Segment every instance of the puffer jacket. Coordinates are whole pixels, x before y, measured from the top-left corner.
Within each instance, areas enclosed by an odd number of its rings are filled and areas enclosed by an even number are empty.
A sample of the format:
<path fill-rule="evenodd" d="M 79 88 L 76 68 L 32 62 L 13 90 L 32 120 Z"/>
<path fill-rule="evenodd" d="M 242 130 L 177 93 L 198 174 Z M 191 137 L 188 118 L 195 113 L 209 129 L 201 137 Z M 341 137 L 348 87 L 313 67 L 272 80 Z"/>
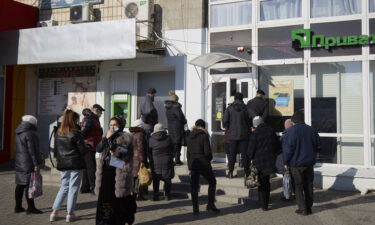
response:
<path fill-rule="evenodd" d="M 166 115 L 168 123 L 168 133 L 171 139 L 174 144 L 181 144 L 183 136 L 184 136 L 184 127 L 187 122 L 187 121 L 181 109 L 181 104 L 177 102 L 169 100 L 167 100 L 166 102 L 165 100 Z"/>
<path fill-rule="evenodd" d="M 224 127 L 228 130 L 229 134 L 229 140 L 237 141 L 244 140 L 249 140 L 249 136 L 251 128 L 251 125 L 246 106 L 243 101 L 236 100 L 233 104 L 229 105 L 225 112 L 223 121 Z"/>
<path fill-rule="evenodd" d="M 42 159 L 39 147 L 39 140 L 36 132 L 37 128 L 29 122 L 22 122 L 16 129 L 15 145 L 16 153 L 15 165 L 16 177 L 16 184 L 25 185 L 29 184 L 30 180 L 30 174 L 34 171 L 34 167 L 42 165 Z"/>
<path fill-rule="evenodd" d="M 145 131 L 143 128 L 139 127 L 130 127 L 129 130 L 133 136 L 133 142 L 132 140 L 133 148 L 133 176 L 136 177 L 140 169 L 142 163 L 144 163 L 145 165 L 146 155 L 145 149 L 146 145 L 146 141 L 145 136 L 146 136 Z"/>
<path fill-rule="evenodd" d="M 186 137 L 187 143 L 187 154 L 188 166 L 189 170 L 200 170 L 198 171 L 208 170 L 212 169 L 211 165 L 211 161 L 213 157 L 209 140 L 209 136 L 207 130 L 201 127 L 193 127 L 192 132 Z"/>
<path fill-rule="evenodd" d="M 107 158 L 110 157 L 110 142 L 124 147 L 129 150 L 125 155 L 121 155 L 117 157 L 125 162 L 124 168 L 116 168 L 115 173 L 115 196 L 118 198 L 122 198 L 127 196 L 131 194 L 134 190 L 133 185 L 133 173 L 132 175 L 133 167 L 133 157 L 132 134 L 124 132 L 120 132 L 113 135 L 108 139 L 104 137 L 97 147 L 97 152 L 102 153 L 97 165 L 96 175 L 95 190 L 95 194 L 99 195 L 101 184 L 102 186 L 102 181 L 103 167 L 105 163 L 109 163 Z"/>
<path fill-rule="evenodd" d="M 160 131 L 152 134 L 149 142 L 149 146 L 152 153 L 154 172 L 158 175 L 162 176 L 163 179 L 171 179 L 174 177 L 173 152 L 173 145 L 171 140 L 165 131 Z"/>
<path fill-rule="evenodd" d="M 55 138 L 55 155 L 57 162 L 56 168 L 60 171 L 71 170 L 80 170 L 85 169 L 85 163 L 84 159 L 89 150 L 84 141 L 84 138 L 82 134 L 79 130 L 73 130 L 68 133 L 64 135 L 57 134 Z"/>

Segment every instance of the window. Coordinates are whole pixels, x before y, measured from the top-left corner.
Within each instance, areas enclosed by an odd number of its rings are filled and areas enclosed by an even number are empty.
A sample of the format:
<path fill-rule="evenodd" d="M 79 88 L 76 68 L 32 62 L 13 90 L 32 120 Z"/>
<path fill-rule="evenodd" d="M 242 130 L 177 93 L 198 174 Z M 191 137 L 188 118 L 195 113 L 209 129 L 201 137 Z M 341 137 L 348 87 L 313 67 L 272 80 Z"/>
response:
<path fill-rule="evenodd" d="M 260 20 L 262 21 L 273 20 L 284 19 L 301 17 L 301 9 L 302 1 L 300 0 L 269 0 L 267 1 L 261 1 L 260 4 Z"/>
<path fill-rule="evenodd" d="M 5 93 L 5 67 L 1 66 L 0 67 L 0 150 L 2 150 L 3 146 L 3 137 L 4 133 L 3 120 L 5 105 L 5 99 L 4 101 Z"/>
<path fill-rule="evenodd" d="M 304 106 L 304 68 L 303 64 L 298 64 L 296 65 L 265 66 L 259 67 L 259 86 L 266 94 L 266 96 L 269 100 L 269 111 L 270 115 L 268 119 L 268 124 L 270 124 L 276 132 L 280 132 L 284 131 L 284 123 L 286 119 L 290 118 L 295 111 L 303 110 Z"/>
<path fill-rule="evenodd" d="M 240 2 L 224 4 L 212 5 L 211 8 L 211 27 L 221 27 L 234 26 L 251 24 L 252 22 L 251 17 L 252 19 L 252 5 L 251 1 L 247 1 L 243 2 Z"/>
<path fill-rule="evenodd" d="M 304 26 L 300 25 L 296 26 L 292 26 L 271 28 L 264 28 L 258 30 L 259 49 L 258 54 L 259 54 L 258 59 L 261 60 L 279 59 L 294 58 L 303 58 L 303 50 L 293 48 L 292 43 L 291 35 L 291 31 L 295 29 L 300 29 Z"/>
<path fill-rule="evenodd" d="M 336 63 L 317 63 L 311 65 L 311 90 L 312 126 L 320 133 L 331 133 L 333 137 L 326 137 L 322 138 L 322 151 L 319 157 L 320 162 L 344 164 L 363 164 L 363 138 L 359 137 L 355 137 L 355 135 L 363 135 L 363 104 L 362 81 L 362 62 L 338 62 Z M 338 134 L 354 135 L 352 137 L 337 137 Z"/>
<path fill-rule="evenodd" d="M 361 27 L 361 20 L 355 20 L 353 21 L 335 22 L 331 23 L 311 24 L 311 30 L 314 35 L 323 35 L 326 37 L 340 37 L 352 35 L 356 35 L 357 36 L 362 34 Z M 311 53 L 311 57 L 334 56 L 359 55 L 362 53 L 362 49 L 360 45 L 353 45 L 355 46 L 335 47 L 331 48 L 328 50 L 323 47 L 317 48 L 312 48 Z"/>
<path fill-rule="evenodd" d="M 375 12 L 375 0 L 369 0 L 369 12 Z"/>
<path fill-rule="evenodd" d="M 374 146 L 375 140 L 375 103 L 374 105 L 375 97 L 375 61 L 370 61 L 370 88 L 371 116 L 371 133 L 372 159 L 372 165 L 375 165 L 375 144 Z"/>
<path fill-rule="evenodd" d="M 323 17 L 342 16 L 348 15 L 359 14 L 361 13 L 361 0 L 311 0 L 310 4 L 311 16 L 313 18 Z"/>
<path fill-rule="evenodd" d="M 250 55 L 247 51 L 241 52 L 237 52 L 237 48 L 241 46 L 251 46 L 252 42 L 251 30 L 240 30 L 242 31 L 221 32 L 215 33 L 211 33 L 210 36 L 210 40 L 211 52 L 219 52 L 226 53 L 242 58 L 246 59 L 251 60 L 251 53 Z"/>
<path fill-rule="evenodd" d="M 375 34 L 375 19 L 370 19 L 369 22 L 369 33 L 371 34 Z M 370 45 L 370 54 L 375 54 L 375 45 Z"/>

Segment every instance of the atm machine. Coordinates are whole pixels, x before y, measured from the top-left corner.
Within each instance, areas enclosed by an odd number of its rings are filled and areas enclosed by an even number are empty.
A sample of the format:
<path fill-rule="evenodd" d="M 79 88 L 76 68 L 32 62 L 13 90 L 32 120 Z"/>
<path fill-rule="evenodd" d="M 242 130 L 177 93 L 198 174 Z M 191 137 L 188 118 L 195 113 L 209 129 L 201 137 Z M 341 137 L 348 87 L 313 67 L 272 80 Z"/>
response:
<path fill-rule="evenodd" d="M 131 94 L 129 93 L 124 92 L 122 93 L 116 93 L 112 94 L 111 101 L 111 117 L 115 116 L 116 115 L 123 115 L 126 120 L 126 127 L 124 128 L 128 128 L 131 127 Z"/>

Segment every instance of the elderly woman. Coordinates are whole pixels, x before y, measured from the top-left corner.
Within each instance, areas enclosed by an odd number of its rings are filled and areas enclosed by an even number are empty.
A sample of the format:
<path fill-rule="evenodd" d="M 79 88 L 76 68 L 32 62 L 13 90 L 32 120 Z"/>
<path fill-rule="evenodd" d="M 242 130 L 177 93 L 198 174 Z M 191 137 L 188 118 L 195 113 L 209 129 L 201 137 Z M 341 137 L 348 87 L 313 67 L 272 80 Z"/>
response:
<path fill-rule="evenodd" d="M 97 166 L 95 192 L 98 196 L 97 210 L 96 215 L 96 225 L 113 225 L 134 224 L 134 216 L 137 207 L 136 205 L 135 198 L 132 194 L 133 190 L 133 176 L 132 172 L 133 168 L 133 158 L 132 135 L 122 131 L 125 126 L 125 122 L 120 117 L 115 117 L 110 120 L 109 129 L 104 137 L 97 147 L 97 152 L 101 153 L 101 156 Z"/>

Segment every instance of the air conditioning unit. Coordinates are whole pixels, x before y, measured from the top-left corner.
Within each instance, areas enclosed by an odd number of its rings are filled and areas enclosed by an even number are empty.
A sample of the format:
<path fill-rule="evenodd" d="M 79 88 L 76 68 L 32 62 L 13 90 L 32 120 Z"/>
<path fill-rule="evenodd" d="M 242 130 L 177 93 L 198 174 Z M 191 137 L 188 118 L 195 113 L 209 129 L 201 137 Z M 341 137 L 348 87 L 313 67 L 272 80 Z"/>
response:
<path fill-rule="evenodd" d="M 93 6 L 94 5 L 85 3 L 86 4 L 78 5 L 77 5 L 70 7 L 70 20 L 72 23 L 76 23 L 89 22 L 93 20 Z"/>
<path fill-rule="evenodd" d="M 152 0 L 124 0 L 124 6 L 125 18 L 129 19 L 134 18 L 136 19 L 136 24 L 137 22 L 136 28 L 137 40 L 149 40 L 153 30 L 153 21 L 152 16 L 154 12 L 154 1 Z"/>
<path fill-rule="evenodd" d="M 44 21 L 39 21 L 37 25 L 39 27 L 45 27 L 58 26 L 58 21 L 52 20 L 48 20 Z"/>

